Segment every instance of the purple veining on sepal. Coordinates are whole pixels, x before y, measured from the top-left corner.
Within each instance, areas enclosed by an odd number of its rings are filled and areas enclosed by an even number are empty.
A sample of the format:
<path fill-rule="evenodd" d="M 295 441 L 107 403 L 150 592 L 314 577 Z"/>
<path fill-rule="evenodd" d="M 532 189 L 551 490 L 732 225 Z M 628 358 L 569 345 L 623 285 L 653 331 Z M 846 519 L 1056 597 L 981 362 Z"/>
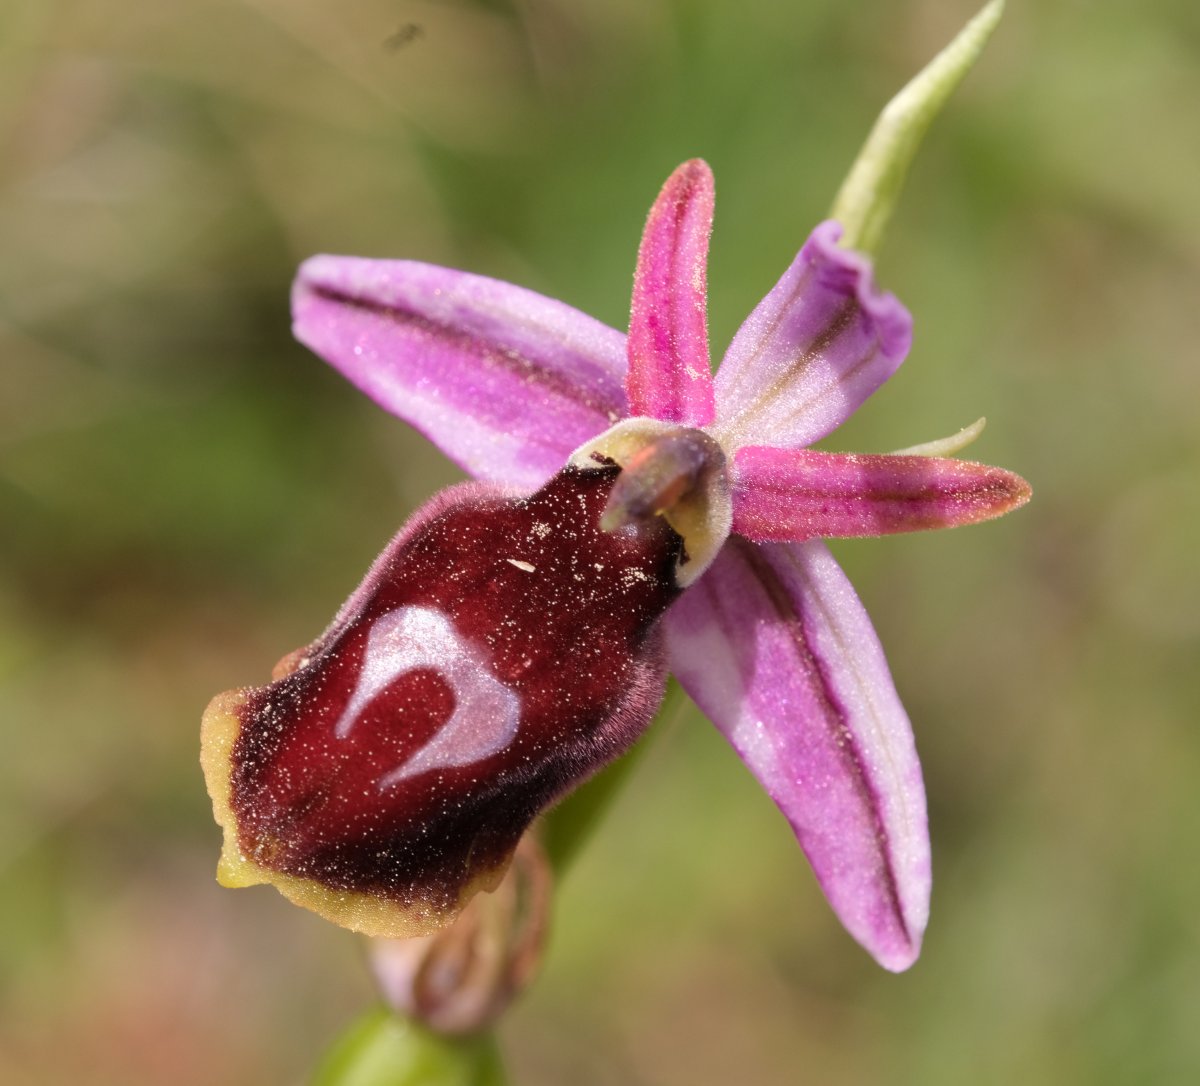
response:
<path fill-rule="evenodd" d="M 1031 494 L 1027 482 L 1011 472 L 974 462 L 944 458 L 903 455 L 863 455 L 749 446 L 737 450 L 732 467 L 733 531 L 756 541 L 802 541 L 814 538 L 869 536 L 965 525 L 997 517 L 1025 503 Z"/>
<path fill-rule="evenodd" d="M 911 345 L 911 316 L 892 294 L 879 292 L 874 283 L 870 261 L 860 254 L 839 248 L 836 243 L 842 232 L 839 224 L 829 220 L 817 226 L 789 269 L 740 327 L 715 377 L 718 430 L 727 448 L 756 444 L 795 448 L 811 445 L 843 423 L 901 364 Z"/>
<path fill-rule="evenodd" d="M 715 416 L 707 331 L 707 256 L 713 216 L 714 186 L 710 169 L 702 160 L 691 160 L 678 167 L 663 187 L 650 212 L 640 245 L 634 281 L 628 347 L 629 365 L 625 382 L 632 414 L 699 427 L 710 424 Z"/>
<path fill-rule="evenodd" d="M 379 404 L 415 426 L 474 477 L 526 488 L 536 487 L 557 471 L 573 449 L 628 413 L 624 390 L 625 336 L 565 304 L 500 281 L 416 262 L 318 256 L 302 264 L 293 292 L 294 334 Z"/>
<path fill-rule="evenodd" d="M 899 972 L 916 960 L 928 915 L 930 862 L 924 789 L 909 720 L 897 695 L 883 653 L 863 605 L 823 543 L 755 545 L 734 536 L 705 576 L 674 605 L 664 620 L 670 666 L 696 704 L 717 725 L 790 822 L 831 905 L 850 933 L 885 967 Z"/>

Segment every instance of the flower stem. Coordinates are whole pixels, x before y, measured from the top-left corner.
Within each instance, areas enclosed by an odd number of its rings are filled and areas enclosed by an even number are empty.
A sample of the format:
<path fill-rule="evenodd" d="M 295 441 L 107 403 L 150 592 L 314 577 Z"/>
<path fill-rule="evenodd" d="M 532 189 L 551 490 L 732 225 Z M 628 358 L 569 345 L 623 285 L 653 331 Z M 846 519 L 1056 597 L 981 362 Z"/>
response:
<path fill-rule="evenodd" d="M 599 773 L 564 800 L 543 819 L 540 831 L 541 843 L 556 875 L 560 878 L 579 853 L 581 847 L 625 782 L 649 745 L 651 737 L 668 721 L 676 718 L 684 703 L 683 693 L 675 679 L 670 678 L 662 703 L 648 732 L 629 753 Z"/>
<path fill-rule="evenodd" d="M 311 1086 L 506 1086 L 507 1081 L 494 1037 L 489 1033 L 463 1037 L 447 1037 L 429 1031 L 411 1020 L 398 1017 L 384 1009 L 377 1008 L 363 1015 L 336 1041 L 311 1080 Z"/>
<path fill-rule="evenodd" d="M 898 198 L 912 160 L 932 120 L 973 65 L 1002 15 L 1005 0 L 991 0 L 936 57 L 887 104 L 873 127 L 834 201 L 831 216 L 844 227 L 841 246 L 875 255 Z"/>

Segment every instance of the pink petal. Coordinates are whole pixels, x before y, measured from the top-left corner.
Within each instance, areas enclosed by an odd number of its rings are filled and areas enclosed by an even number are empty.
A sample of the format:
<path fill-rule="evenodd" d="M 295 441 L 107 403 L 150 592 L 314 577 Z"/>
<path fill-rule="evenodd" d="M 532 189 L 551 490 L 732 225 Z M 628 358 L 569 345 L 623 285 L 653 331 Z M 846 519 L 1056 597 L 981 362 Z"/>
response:
<path fill-rule="evenodd" d="M 1031 489 L 1021 477 L 1001 469 L 969 461 L 922 456 L 841 454 L 751 446 L 736 451 L 732 474 L 734 508 L 733 531 L 757 541 L 801 541 L 818 537 L 875 536 L 890 533 L 959 526 L 996 517 L 1027 502 Z"/>
<path fill-rule="evenodd" d="M 571 451 L 627 413 L 622 381 L 625 365 L 625 336 L 564 304 L 507 283 L 417 262 L 317 256 L 302 264 L 293 291 L 294 334 L 383 407 L 414 425 L 474 477 L 534 489 L 559 469 Z"/>
<path fill-rule="evenodd" d="M 757 545 L 732 536 L 717 562 L 669 611 L 664 618 L 670 666 L 692 698 L 719 728 L 788 819 L 830 903 L 850 933 L 887 969 L 902 971 L 916 959 L 928 915 L 930 862 L 924 790 L 909 721 L 896 693 L 878 639 L 855 592 L 823 543 Z"/>
<path fill-rule="evenodd" d="M 706 262 L 713 215 L 714 185 L 711 171 L 705 162 L 697 159 L 681 164 L 666 182 L 650 212 L 640 246 L 634 284 L 628 346 L 629 365 L 625 383 L 632 414 L 703 427 L 713 421 L 714 407 L 706 322 Z"/>
<path fill-rule="evenodd" d="M 740 327 L 716 375 L 717 434 L 728 449 L 750 444 L 802 448 L 822 438 L 846 420 L 899 366 L 911 344 L 911 317 L 893 295 L 880 293 L 874 285 L 870 262 L 863 256 L 836 246 L 842 227 L 831 220 L 818 225 L 788 271 Z"/>

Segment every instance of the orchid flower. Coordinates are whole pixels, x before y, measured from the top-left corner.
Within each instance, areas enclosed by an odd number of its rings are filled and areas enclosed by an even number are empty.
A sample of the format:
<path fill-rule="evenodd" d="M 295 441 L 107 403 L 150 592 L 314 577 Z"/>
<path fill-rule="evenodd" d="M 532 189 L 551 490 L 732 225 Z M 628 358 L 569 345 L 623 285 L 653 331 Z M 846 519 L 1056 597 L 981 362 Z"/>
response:
<path fill-rule="evenodd" d="M 748 317 L 712 379 L 706 329 L 706 257 L 713 210 L 713 175 L 696 159 L 673 173 L 651 210 L 637 261 L 629 337 L 559 302 L 480 276 L 418 263 L 321 256 L 302 265 L 294 292 L 295 334 L 381 405 L 418 427 L 457 463 L 481 480 L 438 496 L 394 539 L 322 638 L 283 662 L 273 686 L 219 696 L 206 717 L 209 780 L 227 833 L 222 878 L 235 884 L 270 881 L 303 905 L 368 934 L 421 934 L 455 914 L 476 890 L 494 884 L 530 820 L 549 803 L 628 747 L 648 724 L 663 692 L 662 654 L 692 699 L 721 730 L 788 819 L 833 907 L 849 931 L 888 968 L 903 969 L 915 959 L 927 918 L 930 872 L 924 791 L 910 726 L 866 611 L 821 539 L 970 524 L 1022 505 L 1030 490 L 1016 475 L 969 461 L 914 455 L 855 455 L 812 450 L 896 370 L 910 347 L 911 317 L 894 296 L 877 291 L 866 258 L 838 247 L 838 224 L 820 224 L 784 276 Z M 505 602 L 484 608 L 475 593 Z"/>
<path fill-rule="evenodd" d="M 848 454 L 813 450 L 895 372 L 911 346 L 911 316 L 895 297 L 876 288 L 869 258 L 839 245 L 839 223 L 820 223 L 780 280 L 743 323 L 713 377 L 706 324 L 706 266 L 715 190 L 708 165 L 693 159 L 673 172 L 651 209 L 637 257 L 628 336 L 562 303 L 493 279 L 416 262 L 318 256 L 302 265 L 293 292 L 295 335 L 380 405 L 416 427 L 476 480 L 435 496 L 395 537 L 319 639 L 280 661 L 270 685 L 220 694 L 205 713 L 202 761 L 225 843 L 218 876 L 227 886 L 270 882 L 289 898 L 353 930 L 390 937 L 424 935 L 453 920 L 476 892 L 496 886 L 532 819 L 630 747 L 653 719 L 669 668 L 786 816 L 830 903 L 848 931 L 887 969 L 904 970 L 916 959 L 929 912 L 930 858 L 924 790 L 911 728 L 867 612 L 822 540 L 963 525 L 999 516 L 1029 499 L 1028 484 L 1009 471 L 944 456 Z"/>

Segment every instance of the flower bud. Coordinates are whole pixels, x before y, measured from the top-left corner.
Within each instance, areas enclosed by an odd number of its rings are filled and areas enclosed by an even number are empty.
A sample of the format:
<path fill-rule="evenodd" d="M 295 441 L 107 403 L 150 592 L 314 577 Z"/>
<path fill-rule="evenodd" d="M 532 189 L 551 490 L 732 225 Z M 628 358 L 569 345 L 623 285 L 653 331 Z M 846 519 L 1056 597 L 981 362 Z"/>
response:
<path fill-rule="evenodd" d="M 533 979 L 539 965 L 548 929 L 552 881 L 548 860 L 533 834 L 527 834 L 518 846 L 509 869 L 495 890 L 476 895 L 452 924 L 430 935 L 411 939 L 378 939 L 370 941 L 369 952 L 372 969 L 388 1005 L 440 1033 L 455 1035 L 479 1032 L 496 1021 L 516 995 Z"/>

